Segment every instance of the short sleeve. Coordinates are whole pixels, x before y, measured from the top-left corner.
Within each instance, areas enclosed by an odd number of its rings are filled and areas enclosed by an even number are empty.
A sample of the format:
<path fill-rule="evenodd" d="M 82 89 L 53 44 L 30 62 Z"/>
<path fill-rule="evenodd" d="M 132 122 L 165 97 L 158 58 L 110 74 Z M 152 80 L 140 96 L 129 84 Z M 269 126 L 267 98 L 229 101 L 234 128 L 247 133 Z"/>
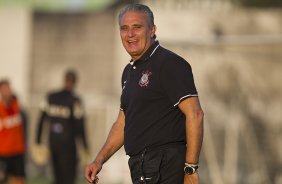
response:
<path fill-rule="evenodd" d="M 129 71 L 130 65 L 129 63 L 124 69 L 122 74 L 121 81 L 121 89 L 123 90 L 126 84 L 127 79 Z M 120 103 L 120 111 L 123 111 L 123 106 L 121 102 Z"/>
<path fill-rule="evenodd" d="M 161 69 L 160 76 L 161 83 L 163 90 L 164 90 L 173 106 L 177 106 L 181 101 L 189 97 L 194 96 L 198 96 L 198 94 L 195 85 L 193 76 L 192 69 L 189 63 L 183 59 L 179 57 L 174 60 L 168 60 L 164 61 L 164 62 Z"/>

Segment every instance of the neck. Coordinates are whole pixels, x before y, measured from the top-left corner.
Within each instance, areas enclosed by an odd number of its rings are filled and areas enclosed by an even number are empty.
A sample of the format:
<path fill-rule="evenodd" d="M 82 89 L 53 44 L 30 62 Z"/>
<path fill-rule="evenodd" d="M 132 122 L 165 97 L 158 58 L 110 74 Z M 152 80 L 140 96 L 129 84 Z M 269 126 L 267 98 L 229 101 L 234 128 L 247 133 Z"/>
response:
<path fill-rule="evenodd" d="M 69 91 L 69 92 L 73 91 L 73 87 L 67 86 L 65 86 L 64 89 L 65 91 Z"/>
<path fill-rule="evenodd" d="M 156 40 L 152 39 L 151 39 L 149 43 L 149 46 L 145 49 L 144 50 L 143 54 L 141 56 L 135 57 L 133 56 L 131 57 L 134 62 L 141 58 L 151 46 L 154 42 Z M 146 46 L 145 45 L 145 47 L 146 47 Z"/>

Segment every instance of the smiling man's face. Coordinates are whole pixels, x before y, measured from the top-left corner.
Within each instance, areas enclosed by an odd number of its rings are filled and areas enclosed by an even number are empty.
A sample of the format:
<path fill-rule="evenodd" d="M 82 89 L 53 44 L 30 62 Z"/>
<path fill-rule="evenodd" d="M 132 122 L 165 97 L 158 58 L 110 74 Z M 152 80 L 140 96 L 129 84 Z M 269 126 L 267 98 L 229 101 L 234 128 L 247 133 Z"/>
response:
<path fill-rule="evenodd" d="M 134 60 L 136 60 L 140 58 L 146 51 L 150 46 L 153 40 L 153 37 L 155 33 L 156 29 L 155 25 L 151 26 L 149 24 L 147 18 L 145 14 L 141 12 L 132 12 L 128 11 L 130 12 L 125 13 L 121 19 L 120 22 L 120 34 L 123 45 L 126 50 L 132 58 Z"/>

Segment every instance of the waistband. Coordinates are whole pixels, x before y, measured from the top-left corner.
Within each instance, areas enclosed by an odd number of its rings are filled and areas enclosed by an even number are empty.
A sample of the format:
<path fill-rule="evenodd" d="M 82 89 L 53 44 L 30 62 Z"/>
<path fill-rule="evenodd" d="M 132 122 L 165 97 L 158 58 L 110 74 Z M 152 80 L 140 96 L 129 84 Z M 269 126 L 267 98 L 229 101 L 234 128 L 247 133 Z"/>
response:
<path fill-rule="evenodd" d="M 129 155 L 129 157 L 133 157 L 144 154 L 145 152 L 149 152 L 158 150 L 162 150 L 174 147 L 182 146 L 186 146 L 186 143 L 184 141 L 180 141 L 178 142 L 173 142 L 160 145 L 150 146 L 145 148 L 140 152 L 136 154 L 132 155 Z"/>

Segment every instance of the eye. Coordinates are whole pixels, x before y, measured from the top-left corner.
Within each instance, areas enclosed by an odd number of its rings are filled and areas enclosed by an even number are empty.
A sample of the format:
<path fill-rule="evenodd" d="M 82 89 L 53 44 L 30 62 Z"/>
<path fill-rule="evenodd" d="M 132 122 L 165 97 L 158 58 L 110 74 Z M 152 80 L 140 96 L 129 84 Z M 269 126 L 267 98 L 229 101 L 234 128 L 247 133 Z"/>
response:
<path fill-rule="evenodd" d="M 136 29 L 138 29 L 142 28 L 142 25 L 134 25 L 135 30 Z"/>
<path fill-rule="evenodd" d="M 121 26 L 120 29 L 120 31 L 125 31 L 129 28 L 126 26 Z"/>

